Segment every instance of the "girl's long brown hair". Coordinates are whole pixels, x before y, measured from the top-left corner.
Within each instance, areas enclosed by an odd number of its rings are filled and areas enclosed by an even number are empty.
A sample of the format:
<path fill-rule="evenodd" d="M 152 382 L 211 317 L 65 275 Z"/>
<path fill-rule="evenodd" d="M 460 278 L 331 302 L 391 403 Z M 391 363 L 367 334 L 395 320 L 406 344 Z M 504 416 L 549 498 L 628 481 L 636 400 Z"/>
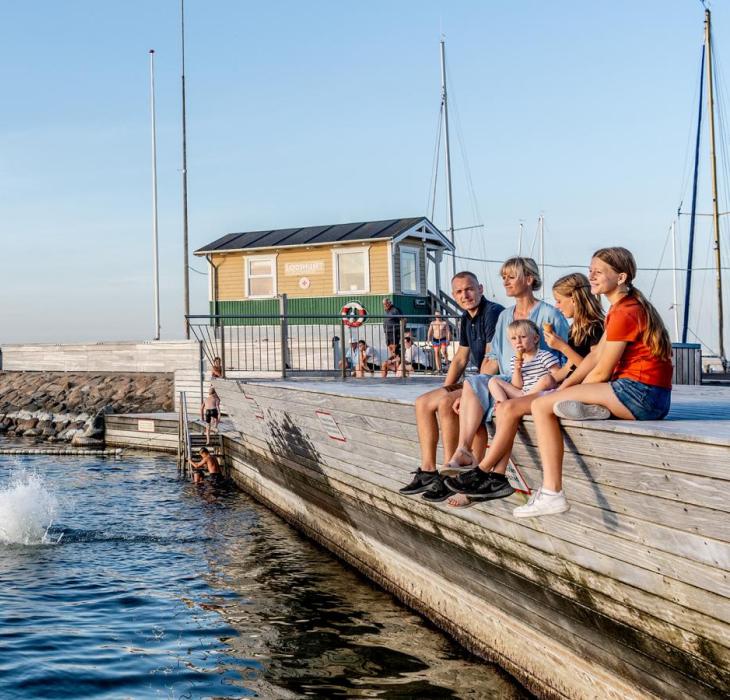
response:
<path fill-rule="evenodd" d="M 574 306 L 574 314 L 570 332 L 570 337 L 575 345 L 581 345 L 587 338 L 592 327 L 597 323 L 603 324 L 604 313 L 598 298 L 590 293 L 590 284 L 588 279 L 584 274 L 576 272 L 561 277 L 553 285 L 553 291 L 561 295 L 572 299 Z"/>
<path fill-rule="evenodd" d="M 632 282 L 636 274 L 636 262 L 631 252 L 624 247 L 610 247 L 599 249 L 592 256 L 599 259 L 607 264 L 617 273 L 624 273 L 627 277 L 626 283 L 628 290 L 628 295 L 636 300 L 646 315 L 646 326 L 642 338 L 642 342 L 647 345 L 654 356 L 665 360 L 671 358 L 671 343 L 668 332 L 657 310 L 641 292 L 633 286 Z"/>

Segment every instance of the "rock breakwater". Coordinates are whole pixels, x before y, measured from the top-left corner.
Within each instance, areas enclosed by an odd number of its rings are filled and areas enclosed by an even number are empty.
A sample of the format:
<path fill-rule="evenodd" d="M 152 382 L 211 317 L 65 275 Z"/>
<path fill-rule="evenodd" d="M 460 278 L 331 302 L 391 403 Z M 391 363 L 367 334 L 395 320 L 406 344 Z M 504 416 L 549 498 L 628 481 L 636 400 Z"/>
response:
<path fill-rule="evenodd" d="M 39 442 L 71 442 L 80 446 L 96 446 L 103 440 L 103 426 L 99 416 L 103 413 L 142 413 L 173 411 L 173 374 L 156 373 L 7 372 L 0 372 L 0 434 L 33 439 Z"/>

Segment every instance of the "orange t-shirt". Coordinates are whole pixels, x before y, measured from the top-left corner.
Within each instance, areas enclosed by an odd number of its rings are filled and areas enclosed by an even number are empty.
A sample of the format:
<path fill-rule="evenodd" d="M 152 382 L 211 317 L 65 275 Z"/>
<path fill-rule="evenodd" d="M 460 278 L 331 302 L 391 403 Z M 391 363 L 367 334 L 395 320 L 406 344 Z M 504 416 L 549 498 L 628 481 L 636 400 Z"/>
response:
<path fill-rule="evenodd" d="M 606 341 L 625 341 L 627 345 L 612 375 L 613 380 L 624 378 L 650 385 L 671 389 L 672 385 L 672 359 L 660 359 L 652 354 L 649 347 L 641 340 L 646 324 L 646 315 L 640 304 L 628 295 L 610 307 L 605 320 Z"/>

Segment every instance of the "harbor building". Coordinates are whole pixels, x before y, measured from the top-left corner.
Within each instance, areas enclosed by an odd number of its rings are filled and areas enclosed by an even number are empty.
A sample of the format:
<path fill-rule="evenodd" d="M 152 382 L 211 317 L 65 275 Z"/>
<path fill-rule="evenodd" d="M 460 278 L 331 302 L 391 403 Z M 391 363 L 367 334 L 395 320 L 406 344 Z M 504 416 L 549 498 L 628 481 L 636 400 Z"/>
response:
<path fill-rule="evenodd" d="M 211 315 L 272 317 L 280 313 L 280 298 L 285 294 L 288 301 L 287 313 L 291 324 L 308 323 L 318 314 L 328 317 L 339 316 L 344 306 L 353 302 L 362 307 L 368 315 L 382 315 L 382 301 L 388 297 L 407 316 L 411 318 L 429 314 L 433 305 L 428 288 L 428 264 L 436 264 L 436 273 L 444 251 L 454 252 L 454 245 L 425 217 L 375 221 L 234 233 L 227 234 L 195 251 L 195 255 L 206 258 L 209 264 L 209 298 Z M 240 319 L 226 321 L 233 325 L 261 324 L 262 319 Z"/>

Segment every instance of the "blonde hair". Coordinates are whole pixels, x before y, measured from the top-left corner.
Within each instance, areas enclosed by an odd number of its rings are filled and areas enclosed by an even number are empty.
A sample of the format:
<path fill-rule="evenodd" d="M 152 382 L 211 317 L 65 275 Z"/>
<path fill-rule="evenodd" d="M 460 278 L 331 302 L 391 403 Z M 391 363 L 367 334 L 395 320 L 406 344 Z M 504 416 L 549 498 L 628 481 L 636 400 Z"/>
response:
<path fill-rule="evenodd" d="M 539 290 L 542 286 L 542 281 L 537 263 L 532 258 L 520 257 L 512 257 L 504 262 L 499 270 L 502 277 L 505 273 L 514 273 L 518 278 L 523 279 L 529 276 L 533 278 L 532 287 L 533 292 Z"/>
<path fill-rule="evenodd" d="M 539 340 L 540 336 L 540 332 L 536 324 L 532 321 L 528 319 L 520 319 L 512 321 L 508 324 L 507 329 L 509 331 L 531 331 Z"/>
<path fill-rule="evenodd" d="M 642 341 L 650 350 L 653 356 L 665 360 L 671 358 L 671 343 L 668 332 L 657 310 L 641 292 L 632 285 L 637 271 L 635 259 L 628 249 L 621 247 L 608 247 L 597 250 L 592 257 L 597 258 L 607 264 L 617 273 L 626 275 L 626 284 L 629 296 L 636 300 L 646 315 L 646 325 L 642 337 Z"/>
<path fill-rule="evenodd" d="M 575 345 L 580 345 L 585 342 L 593 325 L 598 324 L 602 325 L 604 320 L 604 313 L 598 297 L 590 293 L 590 284 L 588 278 L 583 273 L 575 272 L 559 278 L 553 285 L 553 291 L 563 296 L 571 298 L 574 305 L 574 313 L 573 320 L 570 330 L 570 337 Z"/>

